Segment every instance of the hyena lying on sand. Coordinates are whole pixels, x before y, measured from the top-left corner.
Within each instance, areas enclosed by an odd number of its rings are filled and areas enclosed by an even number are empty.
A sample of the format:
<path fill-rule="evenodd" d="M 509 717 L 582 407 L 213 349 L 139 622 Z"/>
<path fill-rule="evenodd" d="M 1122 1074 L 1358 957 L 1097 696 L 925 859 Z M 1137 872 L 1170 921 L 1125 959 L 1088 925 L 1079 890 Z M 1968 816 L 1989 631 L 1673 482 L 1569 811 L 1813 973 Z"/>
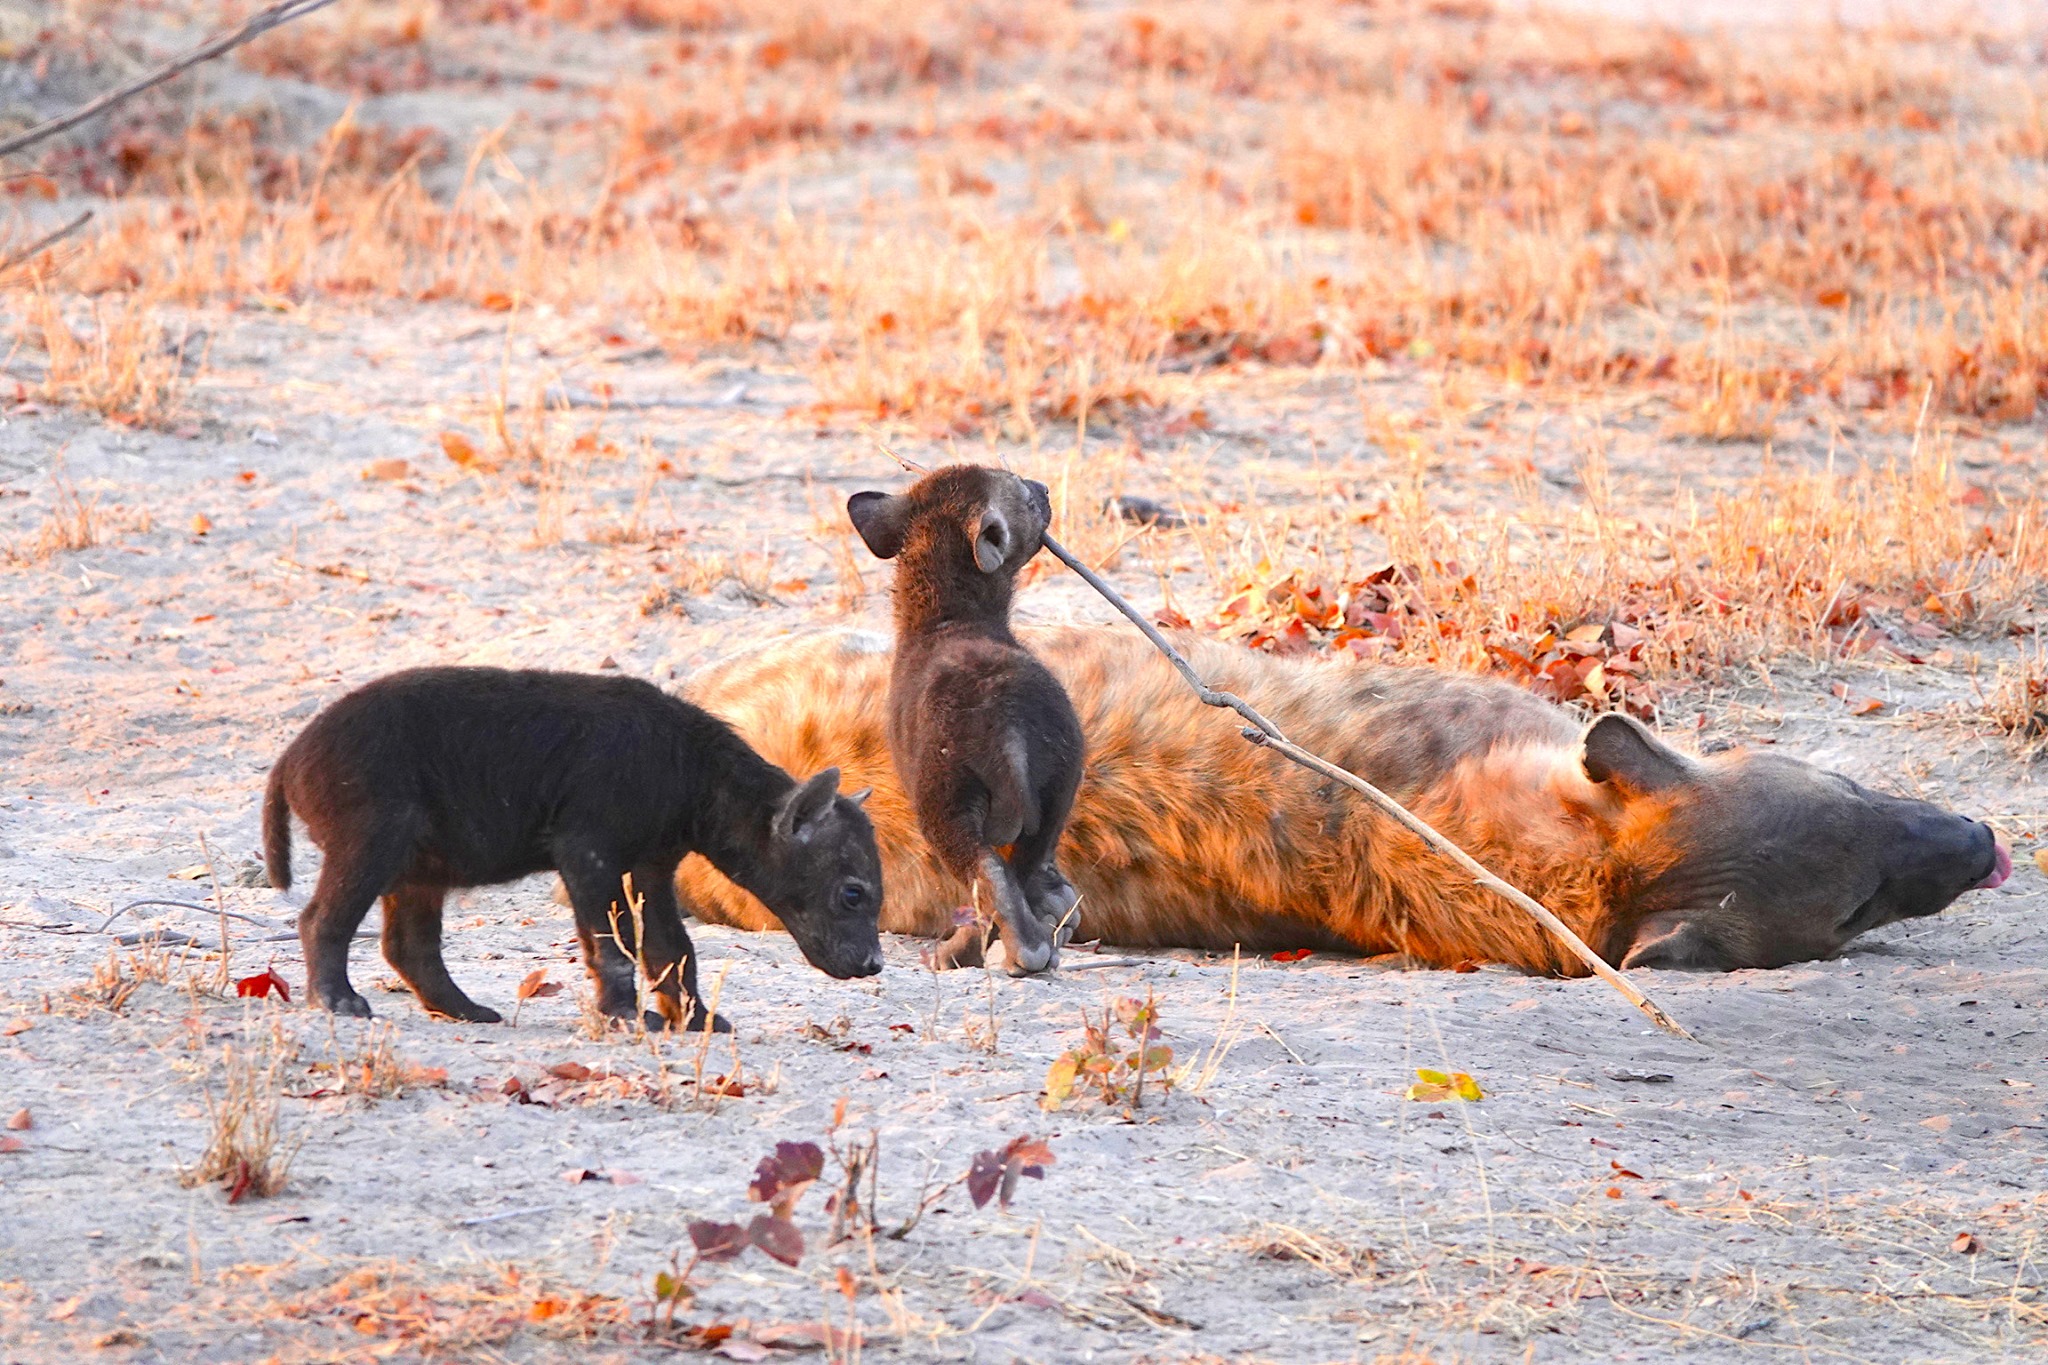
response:
<path fill-rule="evenodd" d="M 1918 801 L 1887 796 L 1795 759 L 1761 752 L 1687 758 L 1619 715 L 1583 727 L 1568 713 L 1507 684 L 1410 668 L 1284 660 L 1198 639 L 1183 646 L 1203 676 L 1255 704 L 1295 741 L 1374 782 L 1564 918 L 1606 960 L 1623 966 L 1732 970 L 1827 957 L 1875 926 L 1941 911 L 1965 890 L 2002 882 L 2012 863 L 1989 827 Z M 1244 743 L 1232 717 L 1201 705 L 1145 641 L 1122 631 L 1065 627 L 1020 632 L 1062 682 L 1082 718 L 1089 760 L 1060 856 L 1081 894 L 1077 938 L 1137 947 L 1404 953 L 1436 966 L 1489 960 L 1544 974 L 1577 975 L 1585 969 L 1522 912 L 1479 889 L 1351 793 Z M 891 660 L 880 636 L 844 631 L 801 636 L 702 672 L 691 697 L 727 720 L 769 759 L 799 772 L 837 764 L 853 784 L 866 785 L 888 886 L 882 929 L 939 938 L 953 928 L 954 884 L 934 863 L 891 766 L 883 729 Z M 704 920 L 752 929 L 778 927 L 759 903 L 694 857 L 678 871 L 682 902 Z"/>

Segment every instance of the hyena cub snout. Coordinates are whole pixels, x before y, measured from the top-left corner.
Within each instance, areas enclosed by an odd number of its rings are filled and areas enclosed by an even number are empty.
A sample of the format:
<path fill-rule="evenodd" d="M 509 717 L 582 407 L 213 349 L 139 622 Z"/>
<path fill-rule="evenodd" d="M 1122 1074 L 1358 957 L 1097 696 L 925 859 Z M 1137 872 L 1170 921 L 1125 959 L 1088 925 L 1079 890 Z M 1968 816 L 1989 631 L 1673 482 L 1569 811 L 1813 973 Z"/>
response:
<path fill-rule="evenodd" d="M 987 892 L 1012 974 L 1031 974 L 1056 965 L 1058 948 L 1070 933 L 1078 895 L 1057 867 L 1056 853 L 1081 777 L 1084 746 L 1078 716 L 1059 682 L 1012 634 L 1009 619 L 1017 575 L 1041 547 L 1052 513 L 1046 486 L 997 469 L 958 465 L 930 474 L 902 494 L 862 491 L 849 499 L 848 515 L 870 551 L 898 563 L 893 591 L 897 642 L 889 697 L 888 744 L 927 841 L 953 876 Z M 958 931 L 939 952 L 942 965 L 971 965 L 982 960 L 979 928 Z"/>

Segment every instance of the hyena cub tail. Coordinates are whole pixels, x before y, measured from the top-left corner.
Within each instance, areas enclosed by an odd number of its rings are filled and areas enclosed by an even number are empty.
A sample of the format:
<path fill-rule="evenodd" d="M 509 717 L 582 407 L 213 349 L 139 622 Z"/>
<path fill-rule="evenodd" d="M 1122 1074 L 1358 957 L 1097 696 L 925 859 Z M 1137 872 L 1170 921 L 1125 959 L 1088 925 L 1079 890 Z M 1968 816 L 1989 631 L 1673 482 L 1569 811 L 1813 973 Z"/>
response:
<path fill-rule="evenodd" d="M 292 884 L 290 810 L 280 763 L 271 770 L 267 785 L 262 820 L 263 844 L 267 874 L 272 887 L 280 891 L 289 889 Z"/>

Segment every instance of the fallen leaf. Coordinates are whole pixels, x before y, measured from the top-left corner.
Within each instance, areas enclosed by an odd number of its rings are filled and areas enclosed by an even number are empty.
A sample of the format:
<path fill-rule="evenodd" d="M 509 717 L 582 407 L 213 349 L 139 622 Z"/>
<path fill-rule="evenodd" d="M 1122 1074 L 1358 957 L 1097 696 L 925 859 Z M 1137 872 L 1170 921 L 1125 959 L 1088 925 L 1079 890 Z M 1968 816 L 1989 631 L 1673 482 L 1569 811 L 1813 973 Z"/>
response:
<path fill-rule="evenodd" d="M 589 1081 L 597 1074 L 588 1067 L 576 1062 L 565 1062 L 547 1068 L 548 1074 L 559 1079 L 575 1082 Z"/>
<path fill-rule="evenodd" d="M 596 1173 L 601 1178 L 614 1186 L 621 1187 L 635 1185 L 642 1183 L 641 1178 L 629 1172 L 612 1168 L 606 1168 Z"/>
<path fill-rule="evenodd" d="M 1920 1125 L 1938 1133 L 1945 1133 L 1950 1129 L 1952 1120 L 1949 1115 L 1937 1115 L 1920 1121 Z"/>
<path fill-rule="evenodd" d="M 1958 1254 L 1971 1255 L 1977 1254 L 1982 1247 L 1977 1238 L 1971 1232 L 1965 1231 L 1957 1234 L 1951 1245 L 1951 1251 Z"/>
<path fill-rule="evenodd" d="M 1306 959 L 1312 955 L 1312 950 L 1306 949 L 1291 949 L 1272 953 L 1272 960 L 1277 963 L 1290 963 Z"/>
<path fill-rule="evenodd" d="M 478 301 L 478 306 L 485 311 L 502 312 L 510 311 L 514 305 L 512 297 L 506 293 L 494 291 L 484 294 Z"/>
<path fill-rule="evenodd" d="M 196 536 L 205 536 L 212 528 L 212 524 L 209 518 L 203 513 L 196 513 L 191 522 L 191 532 Z"/>
<path fill-rule="evenodd" d="M 550 1297 L 544 1297 L 535 1301 L 528 1310 L 528 1317 L 534 1321 L 545 1321 L 558 1315 L 565 1306 L 561 1300 Z"/>
<path fill-rule="evenodd" d="M 69 1321 L 84 1304 L 89 1296 L 88 1293 L 81 1293 L 54 1306 L 47 1316 L 47 1320 L 54 1322 Z"/>
<path fill-rule="evenodd" d="M 545 998 L 559 993 L 563 988 L 562 984 L 547 981 L 547 969 L 541 968 L 529 973 L 522 981 L 517 991 L 517 998 L 522 1001 L 534 998 Z"/>
<path fill-rule="evenodd" d="M 6 1122 L 7 1129 L 14 1131 L 26 1131 L 33 1126 L 31 1111 L 25 1107 L 15 1112 Z"/>
<path fill-rule="evenodd" d="M 2043 872 L 2048 874 L 2048 846 L 2035 849 L 2033 856 L 2037 868 Z"/>
<path fill-rule="evenodd" d="M 1605 1197 L 1617 1200 L 1621 1199 L 1623 1195 L 1619 1186 L 1609 1186 L 1605 1191 Z"/>
<path fill-rule="evenodd" d="M 207 863 L 196 863 L 167 873 L 168 879 L 196 881 L 205 880 L 209 874 L 210 869 Z"/>
<path fill-rule="evenodd" d="M 409 461 L 396 457 L 380 459 L 372 462 L 363 469 L 361 477 L 367 481 L 397 481 L 411 477 L 414 471 Z"/>
<path fill-rule="evenodd" d="M 266 998 L 274 992 L 287 1003 L 291 1000 L 289 984 L 272 969 L 267 968 L 263 973 L 236 980 L 236 993 L 240 997 Z"/>
<path fill-rule="evenodd" d="M 594 1181 L 601 1181 L 602 1177 L 599 1172 L 585 1168 L 572 1168 L 563 1172 L 559 1177 L 567 1183 L 576 1184 Z"/>
<path fill-rule="evenodd" d="M 468 467 L 477 460 L 477 452 L 472 442 L 460 432 L 446 431 L 440 434 L 440 443 L 447 458 L 460 467 Z"/>
<path fill-rule="evenodd" d="M 0 1028 L 0 1036 L 11 1037 L 26 1032 L 34 1027 L 34 1021 L 24 1017 L 18 1017 L 7 1024 L 4 1028 Z"/>
<path fill-rule="evenodd" d="M 1610 1166 L 1620 1177 L 1640 1180 L 1645 1178 L 1638 1173 L 1624 1167 L 1617 1161 L 1611 1161 Z"/>
<path fill-rule="evenodd" d="M 735 1336 L 727 1339 L 716 1347 L 714 1353 L 739 1361 L 756 1362 L 767 1360 L 770 1356 L 769 1349 L 752 1341 Z"/>
<path fill-rule="evenodd" d="M 0 1136 L 0 1154 L 10 1154 L 24 1152 L 28 1150 L 27 1144 L 20 1139 L 9 1136 Z"/>

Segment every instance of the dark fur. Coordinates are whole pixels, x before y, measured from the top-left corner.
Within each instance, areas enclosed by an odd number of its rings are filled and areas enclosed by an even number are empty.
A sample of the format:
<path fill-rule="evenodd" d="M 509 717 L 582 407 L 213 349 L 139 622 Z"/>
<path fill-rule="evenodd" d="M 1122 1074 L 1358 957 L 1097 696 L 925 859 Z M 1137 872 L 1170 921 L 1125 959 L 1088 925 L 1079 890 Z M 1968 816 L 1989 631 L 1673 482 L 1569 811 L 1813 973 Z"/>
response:
<path fill-rule="evenodd" d="M 1015 637 L 1008 623 L 1016 576 L 1041 547 L 1051 512 L 1047 488 L 1000 470 L 956 465 L 929 475 L 900 496 L 864 491 L 849 499 L 849 516 L 875 555 L 898 561 L 894 590 L 897 647 L 889 697 L 888 741 L 897 771 L 911 794 L 920 828 L 945 868 L 964 882 L 987 884 L 1012 973 L 1034 972 L 1053 965 L 1077 895 L 1054 861 L 1082 774 L 1083 738 L 1076 712 L 1060 683 Z M 978 930 L 963 927 L 940 954 L 943 961 L 960 966 L 980 960 Z"/>
<path fill-rule="evenodd" d="M 700 1008 L 695 957 L 673 895 L 677 864 L 693 851 L 776 910 L 811 963 L 837 978 L 872 975 L 882 967 L 876 924 L 883 889 L 873 830 L 856 797 L 837 796 L 838 769 L 826 769 L 801 786 L 707 713 L 638 679 L 484 668 L 428 668 L 392 674 L 345 695 L 316 717 L 283 753 L 270 774 L 262 822 L 270 879 L 281 890 L 291 885 L 289 815 L 296 811 L 326 855 L 319 882 L 299 920 L 311 999 L 337 1013 L 367 1017 L 371 1008 L 347 979 L 347 947 L 374 899 L 384 897 L 383 954 L 430 1012 L 458 1019 L 497 1023 L 499 1014 L 470 1000 L 450 978 L 441 953 L 442 906 L 446 889 L 501 883 L 548 869 L 558 870 L 569 892 L 585 957 L 607 1015 L 631 1017 L 636 933 L 621 882 L 627 874 L 644 902 L 645 962 L 660 1013 L 648 1025 L 691 1026 Z"/>

